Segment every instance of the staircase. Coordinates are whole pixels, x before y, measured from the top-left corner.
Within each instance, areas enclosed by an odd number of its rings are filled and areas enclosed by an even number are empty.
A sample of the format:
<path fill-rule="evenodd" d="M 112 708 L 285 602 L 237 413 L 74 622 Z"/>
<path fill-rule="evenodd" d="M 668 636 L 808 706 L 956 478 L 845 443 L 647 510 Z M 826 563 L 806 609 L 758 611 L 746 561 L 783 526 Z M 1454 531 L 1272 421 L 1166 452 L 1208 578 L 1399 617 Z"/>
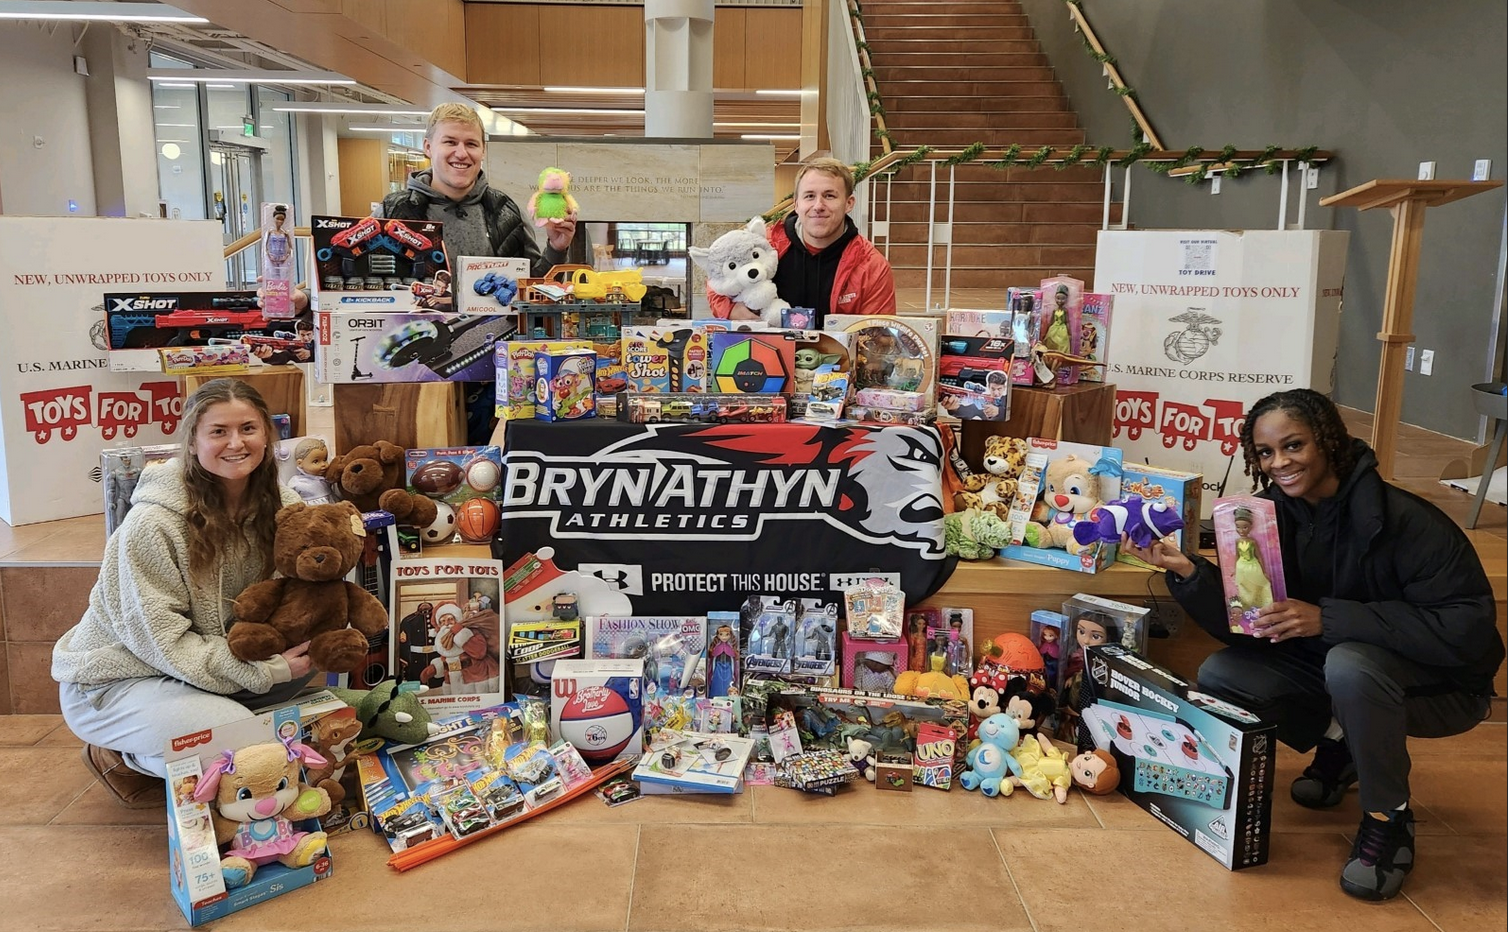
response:
<path fill-rule="evenodd" d="M 1022 159 L 1044 144 L 1063 150 L 1087 141 L 1022 10 L 1016 0 L 968 0 L 944 5 L 933 0 L 864 0 L 862 14 L 866 41 L 894 147 L 903 153 L 922 145 L 957 149 L 981 141 L 994 153 L 1014 143 L 1023 147 Z M 1031 285 L 1060 272 L 1091 282 L 1096 236 L 1102 218 L 1103 172 L 1094 168 L 997 170 L 975 163 L 957 167 L 953 231 L 952 286 L 1001 290 L 1014 285 Z M 929 168 L 925 163 L 904 170 L 891 185 L 890 257 L 898 287 L 925 286 Z M 939 165 L 936 220 L 945 222 L 948 168 Z M 884 218 L 882 183 L 870 192 L 877 216 Z M 934 264 L 940 273 L 945 259 L 945 246 L 936 246 Z"/>

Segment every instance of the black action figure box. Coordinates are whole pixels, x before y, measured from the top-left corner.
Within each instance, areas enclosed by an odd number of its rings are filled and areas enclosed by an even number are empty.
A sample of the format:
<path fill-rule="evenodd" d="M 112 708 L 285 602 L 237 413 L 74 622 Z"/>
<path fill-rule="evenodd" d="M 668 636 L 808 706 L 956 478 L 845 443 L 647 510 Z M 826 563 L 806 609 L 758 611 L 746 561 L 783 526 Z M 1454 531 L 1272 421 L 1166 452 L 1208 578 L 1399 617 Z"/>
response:
<path fill-rule="evenodd" d="M 1267 863 L 1276 752 L 1275 725 L 1245 710 L 1198 691 L 1174 674 L 1115 644 L 1088 647 L 1080 708 L 1083 722 L 1097 749 L 1111 751 L 1121 770 L 1120 792 L 1232 871 Z"/>

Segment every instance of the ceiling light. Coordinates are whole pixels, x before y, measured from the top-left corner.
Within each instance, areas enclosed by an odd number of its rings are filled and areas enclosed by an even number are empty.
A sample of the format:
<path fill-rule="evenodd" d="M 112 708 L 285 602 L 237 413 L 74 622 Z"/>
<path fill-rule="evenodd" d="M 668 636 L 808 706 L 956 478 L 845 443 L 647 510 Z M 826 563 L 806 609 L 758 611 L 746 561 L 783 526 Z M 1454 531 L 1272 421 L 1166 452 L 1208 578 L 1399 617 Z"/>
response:
<path fill-rule="evenodd" d="M 355 85 L 355 80 L 333 72 L 306 71 L 185 69 L 179 68 L 147 69 L 148 80 L 156 82 L 194 82 L 205 83 L 302 85 L 307 84 L 330 85 Z M 161 86 L 173 86 L 165 83 Z"/>
<path fill-rule="evenodd" d="M 739 137 L 744 140 L 775 141 L 799 141 L 802 137 L 798 134 L 743 134 Z"/>
<path fill-rule="evenodd" d="M 578 108 L 546 108 L 501 106 L 495 105 L 491 108 L 497 112 L 512 113 L 550 115 L 609 115 L 642 116 L 646 112 L 642 109 Z"/>
<path fill-rule="evenodd" d="M 796 89 L 761 89 L 754 92 L 757 96 L 765 96 L 798 97 L 806 93 L 802 90 Z"/>
<path fill-rule="evenodd" d="M 365 124 L 363 125 L 350 125 L 345 128 L 352 131 L 365 132 L 406 133 L 424 133 L 428 127 L 424 124 Z"/>
<path fill-rule="evenodd" d="M 642 96 L 645 92 L 644 88 L 621 87 L 564 86 L 547 86 L 542 89 L 548 93 L 575 94 L 587 95 L 592 94 Z"/>
<path fill-rule="evenodd" d="M 208 23 L 207 19 L 163 4 L 139 2 L 67 2 L 63 0 L 9 0 L 0 4 L 0 19 L 66 20 L 79 21 Z"/>
<path fill-rule="evenodd" d="M 211 89 L 235 89 L 237 85 L 226 83 L 206 83 L 206 88 Z"/>
<path fill-rule="evenodd" d="M 183 108 L 179 105 L 164 105 L 158 104 L 154 105 L 154 109 L 164 109 L 179 110 Z"/>
<path fill-rule="evenodd" d="M 162 156 L 169 160 L 176 160 L 182 153 L 180 146 L 172 142 L 168 142 L 161 145 L 160 151 Z"/>
<path fill-rule="evenodd" d="M 320 101 L 304 102 L 293 101 L 277 103 L 269 108 L 275 111 L 281 112 L 371 115 L 429 116 L 430 110 L 408 109 L 382 104 L 360 104 L 337 101 L 324 102 Z"/>
<path fill-rule="evenodd" d="M 169 89 L 191 89 L 196 86 L 192 83 L 177 83 L 159 82 L 157 85 L 158 88 Z"/>
<path fill-rule="evenodd" d="M 190 123 L 165 123 L 159 122 L 154 125 L 160 127 L 187 128 L 193 128 L 194 124 Z"/>

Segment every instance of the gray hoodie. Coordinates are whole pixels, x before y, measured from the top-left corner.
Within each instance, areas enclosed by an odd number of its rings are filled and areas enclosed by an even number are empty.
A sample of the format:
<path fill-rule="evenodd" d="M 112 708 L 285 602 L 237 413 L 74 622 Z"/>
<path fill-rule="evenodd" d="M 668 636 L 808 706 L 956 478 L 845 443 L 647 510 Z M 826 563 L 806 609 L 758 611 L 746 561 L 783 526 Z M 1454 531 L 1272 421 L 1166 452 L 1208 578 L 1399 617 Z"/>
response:
<path fill-rule="evenodd" d="M 489 188 L 484 172 L 479 173 L 477 180 L 464 197 L 458 201 L 449 198 L 431 187 L 432 173 L 428 170 L 410 173 L 407 189 L 416 192 L 428 199 L 425 219 L 442 223 L 445 244 L 450 256 L 490 256 L 492 251 L 483 210 L 483 200 Z"/>
<path fill-rule="evenodd" d="M 60 637 L 54 648 L 51 674 L 55 680 L 87 687 L 140 677 L 169 676 L 209 692 L 227 695 L 247 690 L 260 694 L 292 678 L 287 661 L 279 655 L 268 661 L 244 662 L 231 655 L 224 633 L 233 616 L 232 600 L 248 585 L 263 578 L 263 562 L 246 536 L 228 540 L 220 550 L 219 565 L 208 583 L 190 582 L 187 577 L 188 551 L 187 496 L 180 459 L 147 467 L 140 478 L 127 517 L 107 541 L 99 578 L 91 592 L 88 609 L 79 623 Z M 299 499 L 286 488 L 281 492 L 284 505 Z"/>

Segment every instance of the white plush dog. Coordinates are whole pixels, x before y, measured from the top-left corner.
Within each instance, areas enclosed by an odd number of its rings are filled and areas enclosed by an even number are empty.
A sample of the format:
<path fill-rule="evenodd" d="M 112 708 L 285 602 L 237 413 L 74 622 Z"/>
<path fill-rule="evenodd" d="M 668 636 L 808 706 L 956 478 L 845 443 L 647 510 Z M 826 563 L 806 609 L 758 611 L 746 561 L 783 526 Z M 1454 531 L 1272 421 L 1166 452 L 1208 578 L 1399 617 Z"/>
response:
<path fill-rule="evenodd" d="M 708 248 L 692 247 L 688 250 L 689 257 L 707 273 L 709 287 L 716 293 L 725 296 L 759 314 L 767 324 L 778 328 L 781 324 L 781 311 L 791 305 L 779 298 L 773 280 L 778 264 L 778 256 L 768 239 L 764 219 L 755 216 L 745 227 L 722 234 Z"/>

